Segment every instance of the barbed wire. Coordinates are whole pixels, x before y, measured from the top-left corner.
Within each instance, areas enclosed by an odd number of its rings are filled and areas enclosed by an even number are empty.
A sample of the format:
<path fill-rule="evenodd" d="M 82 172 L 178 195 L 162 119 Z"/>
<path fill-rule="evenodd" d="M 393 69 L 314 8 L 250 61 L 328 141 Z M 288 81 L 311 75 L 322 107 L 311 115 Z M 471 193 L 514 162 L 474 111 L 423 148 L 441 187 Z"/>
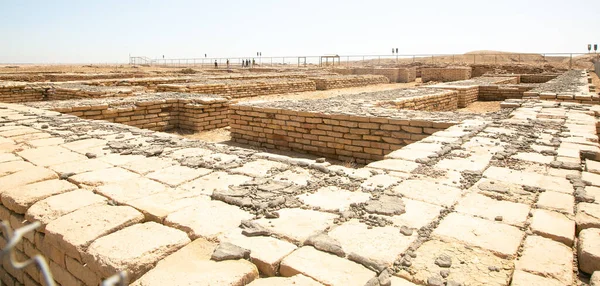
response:
<path fill-rule="evenodd" d="M 8 259 L 9 264 L 16 270 L 22 270 L 28 266 L 34 264 L 39 268 L 42 278 L 46 286 L 56 286 L 53 276 L 46 260 L 42 255 L 38 254 L 25 261 L 17 261 L 14 250 L 15 246 L 21 241 L 25 234 L 29 233 L 40 227 L 41 223 L 37 221 L 14 230 L 11 229 L 10 224 L 6 221 L 2 221 L 0 224 L 0 229 L 7 241 L 7 242 L 4 248 L 0 250 L 0 261 L 4 261 L 4 259 Z M 101 282 L 100 286 L 128 286 L 128 276 L 125 271 L 121 271 Z M 0 280 L 0 286 L 3 284 Z"/>

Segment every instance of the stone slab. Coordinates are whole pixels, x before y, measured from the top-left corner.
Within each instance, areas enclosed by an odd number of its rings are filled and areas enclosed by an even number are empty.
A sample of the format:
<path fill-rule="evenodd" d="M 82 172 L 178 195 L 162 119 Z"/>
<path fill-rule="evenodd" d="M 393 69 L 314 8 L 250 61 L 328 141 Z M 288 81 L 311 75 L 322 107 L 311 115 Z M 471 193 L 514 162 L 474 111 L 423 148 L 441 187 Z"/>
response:
<path fill-rule="evenodd" d="M 21 186 L 34 183 L 58 178 L 57 174 L 45 168 L 39 167 L 32 167 L 1 177 L 0 178 L 0 194 L 8 190 L 14 189 Z"/>
<path fill-rule="evenodd" d="M 575 235 L 575 222 L 563 214 L 556 212 L 539 209 L 532 210 L 533 215 L 530 226 L 533 232 L 538 235 L 563 243 L 568 246 L 572 246 Z"/>
<path fill-rule="evenodd" d="M 13 211 L 20 214 L 24 214 L 30 206 L 39 201 L 48 197 L 59 194 L 78 189 L 75 185 L 63 180 L 58 180 L 54 179 L 26 185 L 15 188 L 4 192 L 1 197 L 2 199 L 2 204 Z"/>
<path fill-rule="evenodd" d="M 392 189 L 394 192 L 402 195 L 408 198 L 442 206 L 451 206 L 459 199 L 463 192 L 460 189 L 422 180 L 405 180 Z"/>
<path fill-rule="evenodd" d="M 86 190 L 77 190 L 49 197 L 34 204 L 27 210 L 25 217 L 29 222 L 39 221 L 44 225 L 48 224 L 52 221 L 62 216 L 84 207 L 99 204 L 106 204 L 107 199 L 103 196 L 97 195 L 90 191 Z"/>
<path fill-rule="evenodd" d="M 489 167 L 484 173 L 484 177 L 491 179 L 505 182 L 515 184 L 541 188 L 541 189 L 565 193 L 572 194 L 573 192 L 573 188 L 569 181 L 563 178 L 548 176 L 530 172 L 519 171 L 506 168 L 494 167 Z"/>
<path fill-rule="evenodd" d="M 515 255 L 523 237 L 524 233 L 517 228 L 512 226 L 466 215 L 455 213 L 451 213 L 443 219 L 439 225 L 433 232 L 433 236 L 445 241 L 459 241 L 466 244 L 483 248 L 491 251 L 495 254 L 502 258 L 509 258 Z"/>
<path fill-rule="evenodd" d="M 93 270 L 99 273 L 104 277 L 108 277 L 121 270 L 127 269 L 129 279 L 134 280 L 138 278 L 144 273 L 151 269 L 158 261 L 191 242 L 184 232 L 152 222 L 146 223 L 133 225 L 98 239 L 91 244 L 83 257 L 83 261 Z"/>
<path fill-rule="evenodd" d="M 266 177 L 270 175 L 273 175 L 276 170 L 286 168 L 288 165 L 278 162 L 261 159 L 247 163 L 240 167 L 232 169 L 231 172 L 236 174 L 240 174 L 249 176 L 254 177 Z"/>
<path fill-rule="evenodd" d="M 114 183 L 119 182 L 123 182 L 135 179 L 140 177 L 139 175 L 121 168 L 117 167 L 111 168 L 98 170 L 79 174 L 72 176 L 68 178 L 69 181 L 76 184 L 80 186 L 83 185 L 93 187 Z"/>
<path fill-rule="evenodd" d="M 306 210 L 297 208 L 291 209 L 282 209 L 278 211 L 279 217 L 274 219 L 263 218 L 256 220 L 256 223 L 268 229 L 272 232 L 293 242 L 303 243 L 310 236 L 320 233 L 333 224 L 333 220 L 338 216 L 334 214 L 310 210 Z"/>
<path fill-rule="evenodd" d="M 583 229 L 590 228 L 600 228 L 600 204 L 582 203 L 577 204 L 577 209 L 575 217 L 577 234 Z"/>
<path fill-rule="evenodd" d="M 528 216 L 530 208 L 529 205 L 500 200 L 496 200 L 480 194 L 471 193 L 466 195 L 460 200 L 455 208 L 456 212 L 468 214 L 488 219 L 494 221 L 497 217 L 501 217 L 501 222 L 516 226 L 523 226 Z"/>
<path fill-rule="evenodd" d="M 147 174 L 146 177 L 160 182 L 168 185 L 172 187 L 175 187 L 184 183 L 195 179 L 210 173 L 212 170 L 201 168 L 195 169 L 183 166 L 176 165 L 170 167 L 164 168 L 160 170 Z"/>
<path fill-rule="evenodd" d="M 252 178 L 247 176 L 241 175 L 231 175 L 225 172 L 214 172 L 183 184 L 179 188 L 187 191 L 203 195 L 211 196 L 214 191 L 224 191 L 228 190 L 229 186 L 237 186 L 252 180 Z"/>
<path fill-rule="evenodd" d="M 326 285 L 347 285 L 349 286 L 356 285 L 364 286 L 366 282 L 375 276 L 375 273 L 369 270 L 361 265 L 339 257 L 334 255 L 319 251 L 314 248 L 309 246 L 305 246 L 295 251 L 283 260 L 280 267 L 281 276 L 290 277 L 299 274 L 307 276 Z"/>
<path fill-rule="evenodd" d="M 562 193 L 550 191 L 547 191 L 540 194 L 537 201 L 536 206 L 539 208 L 550 210 L 572 215 L 574 214 L 574 208 L 575 200 L 573 196 L 569 194 Z"/>
<path fill-rule="evenodd" d="M 573 281 L 573 273 L 572 269 L 573 259 L 573 250 L 561 243 L 545 238 L 538 236 L 528 236 L 525 240 L 521 257 L 515 263 L 515 269 L 524 271 L 544 277 L 554 279 L 559 281 L 565 285 L 571 285 Z"/>
<path fill-rule="evenodd" d="M 310 194 L 302 194 L 297 197 L 306 204 L 313 207 L 328 211 L 343 211 L 349 208 L 352 203 L 363 203 L 369 200 L 370 194 L 357 191 L 352 192 L 335 186 L 329 186 L 327 187 L 323 187 L 319 189 L 314 193 Z"/>

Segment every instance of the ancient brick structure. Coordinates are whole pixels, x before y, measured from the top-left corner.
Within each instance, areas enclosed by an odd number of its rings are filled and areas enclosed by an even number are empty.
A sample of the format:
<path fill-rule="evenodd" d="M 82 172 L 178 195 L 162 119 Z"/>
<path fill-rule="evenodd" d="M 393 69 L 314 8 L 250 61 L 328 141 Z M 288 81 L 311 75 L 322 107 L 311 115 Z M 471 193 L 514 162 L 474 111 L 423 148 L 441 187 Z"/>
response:
<path fill-rule="evenodd" d="M 429 67 L 427 68 L 421 68 L 421 76 L 422 82 L 436 81 L 441 82 L 446 82 L 464 80 L 470 79 L 472 70 L 470 67 L 451 67 L 439 68 Z"/>

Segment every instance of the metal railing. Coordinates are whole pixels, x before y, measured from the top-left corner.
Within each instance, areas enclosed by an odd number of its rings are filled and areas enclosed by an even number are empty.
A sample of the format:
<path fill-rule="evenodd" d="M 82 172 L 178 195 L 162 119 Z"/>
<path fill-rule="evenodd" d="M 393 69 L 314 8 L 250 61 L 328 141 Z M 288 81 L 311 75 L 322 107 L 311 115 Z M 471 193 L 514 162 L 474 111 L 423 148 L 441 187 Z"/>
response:
<path fill-rule="evenodd" d="M 347 67 L 356 66 L 391 66 L 401 64 L 421 63 L 426 64 L 493 64 L 516 63 L 560 63 L 573 67 L 575 57 L 589 54 L 585 53 L 487 53 L 480 54 L 396 54 L 374 55 L 340 55 L 337 61 L 321 61 L 323 56 L 294 56 L 258 57 L 254 56 L 244 57 L 181 58 L 163 59 L 151 59 L 147 57 L 130 56 L 130 64 L 175 67 L 191 67 L 214 68 L 216 61 L 218 68 L 225 68 L 229 60 L 229 67 L 242 67 L 242 62 L 247 60 L 256 62 L 254 67 L 314 66 L 343 66 Z"/>
<path fill-rule="evenodd" d="M 14 250 L 16 246 L 26 234 L 31 232 L 40 227 L 41 223 L 38 221 L 31 223 L 13 231 L 7 221 L 2 221 L 0 224 L 0 229 L 6 238 L 7 242 L 3 249 L 0 250 L 0 261 L 7 259 L 9 264 L 16 270 L 23 270 L 30 265 L 37 266 L 40 271 L 45 286 L 54 286 L 56 285 L 49 267 L 45 259 L 42 255 L 38 254 L 25 261 L 17 261 Z M 124 286 L 128 285 L 128 277 L 126 271 L 122 271 L 101 282 L 100 286 Z M 3 284 L 0 280 L 0 286 Z"/>

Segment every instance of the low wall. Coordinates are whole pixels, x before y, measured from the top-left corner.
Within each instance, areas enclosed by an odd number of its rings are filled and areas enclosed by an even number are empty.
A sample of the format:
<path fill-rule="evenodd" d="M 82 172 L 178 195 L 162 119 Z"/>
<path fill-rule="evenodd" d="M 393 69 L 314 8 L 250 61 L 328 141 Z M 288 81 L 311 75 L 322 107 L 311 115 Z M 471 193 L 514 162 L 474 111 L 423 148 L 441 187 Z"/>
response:
<path fill-rule="evenodd" d="M 448 91 L 435 94 L 403 98 L 380 103 L 379 105 L 383 107 L 388 107 L 408 110 L 431 111 L 453 111 L 457 109 L 459 101 L 458 97 L 459 93 L 455 91 Z"/>
<path fill-rule="evenodd" d="M 206 77 L 198 77 L 185 76 L 181 77 L 163 77 L 141 78 L 115 79 L 95 80 L 79 82 L 86 85 L 101 86 L 141 86 L 145 87 L 150 90 L 157 90 L 158 85 L 162 84 L 179 83 L 186 83 L 191 82 L 206 81 Z"/>
<path fill-rule="evenodd" d="M 85 119 L 102 120 L 157 131 L 163 131 L 178 128 L 195 131 L 204 131 L 228 126 L 228 120 L 229 100 L 214 96 L 189 94 L 185 95 L 173 94 L 157 94 L 150 96 L 142 96 L 127 100 L 87 100 L 47 102 L 28 104 L 30 106 L 46 109 L 80 117 Z"/>
<path fill-rule="evenodd" d="M 31 102 L 40 101 L 44 100 L 47 90 L 51 87 L 35 84 L 31 84 L 20 82 L 4 82 L 0 81 L 0 102 L 7 103 L 16 103 Z"/>
<path fill-rule="evenodd" d="M 231 105 L 230 121 L 232 140 L 239 143 L 253 145 L 273 149 L 288 150 L 332 158 L 343 161 L 349 161 L 363 164 L 383 159 L 383 156 L 408 144 L 415 142 L 428 136 L 433 133 L 448 128 L 456 123 L 437 122 L 418 120 L 401 120 L 360 116 L 326 114 L 235 105 Z"/>
<path fill-rule="evenodd" d="M 472 71 L 470 67 L 456 67 L 436 68 L 421 68 L 421 74 L 422 82 L 436 81 L 441 82 L 457 81 L 462 80 L 470 79 Z"/>
<path fill-rule="evenodd" d="M 262 96 L 263 95 L 280 94 L 297 92 L 312 91 L 316 90 L 316 85 L 313 81 L 306 79 L 287 79 L 285 80 L 260 80 L 244 81 L 236 80 L 182 84 L 161 84 L 156 88 L 160 92 L 190 92 L 206 94 L 226 95 L 234 98 Z"/>
<path fill-rule="evenodd" d="M 478 100 L 483 101 L 502 101 L 508 99 L 519 99 L 523 98 L 524 94 L 529 91 L 537 87 L 537 84 L 520 84 L 516 85 L 483 85 L 479 86 L 479 93 Z"/>
<path fill-rule="evenodd" d="M 404 68 L 335 68 L 331 71 L 341 75 L 382 75 L 388 78 L 389 82 L 406 83 L 410 82 L 414 82 L 416 78 L 416 68 L 412 67 L 408 67 Z"/>
<path fill-rule="evenodd" d="M 480 87 L 486 85 L 496 85 L 515 84 L 519 81 L 517 77 L 479 77 L 477 78 L 447 83 L 429 86 L 426 87 L 431 88 L 450 90 L 456 91 L 458 94 L 458 108 L 462 108 L 466 107 L 470 104 L 477 101 L 480 97 Z"/>
<path fill-rule="evenodd" d="M 86 80 L 101 79 L 110 79 L 133 78 L 146 77 L 151 76 L 150 74 L 140 73 L 104 73 L 100 74 L 78 73 L 41 73 L 29 74 L 20 73 L 16 74 L 0 74 L 0 80 L 20 81 L 31 82 L 36 82 L 49 81 L 53 82 L 74 81 Z"/>
<path fill-rule="evenodd" d="M 545 83 L 559 76 L 559 74 L 523 74 L 519 76 L 521 77 L 521 83 Z"/>
<path fill-rule="evenodd" d="M 143 91 L 144 87 L 113 87 L 91 86 L 76 84 L 74 85 L 68 84 L 66 85 L 56 85 L 51 89 L 49 90 L 45 99 L 50 100 L 58 100 L 81 99 L 89 98 L 112 97 L 125 97 L 134 95 L 134 93 Z"/>
<path fill-rule="evenodd" d="M 590 86 L 587 72 L 583 70 L 570 70 L 545 83 L 541 84 L 537 87 L 524 93 L 524 97 L 538 98 L 544 100 L 549 100 L 569 102 L 591 104 L 600 104 L 600 98 L 597 94 L 590 92 Z"/>
<path fill-rule="evenodd" d="M 315 82 L 317 90 L 326 90 L 331 89 L 352 87 L 363 86 L 378 84 L 388 83 L 390 82 L 388 78 L 382 75 L 340 75 L 336 76 L 309 77 L 309 80 Z"/>

